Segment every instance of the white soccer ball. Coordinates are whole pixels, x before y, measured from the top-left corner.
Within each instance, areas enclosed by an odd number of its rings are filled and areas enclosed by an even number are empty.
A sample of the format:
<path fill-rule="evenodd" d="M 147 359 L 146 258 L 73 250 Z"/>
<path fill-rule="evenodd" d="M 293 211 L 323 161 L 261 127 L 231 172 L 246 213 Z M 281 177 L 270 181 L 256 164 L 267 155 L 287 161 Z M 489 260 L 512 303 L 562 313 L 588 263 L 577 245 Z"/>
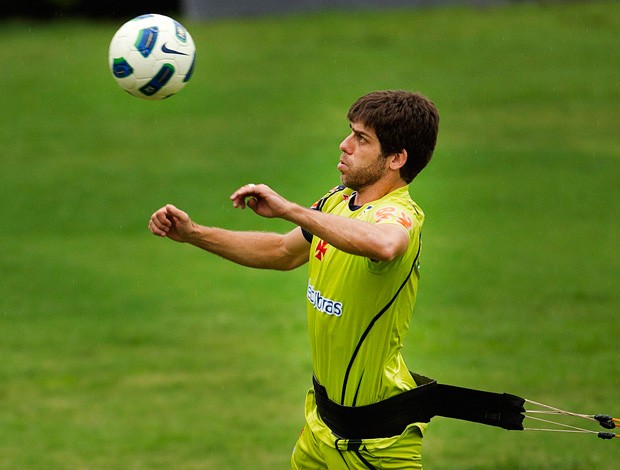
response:
<path fill-rule="evenodd" d="M 196 53 L 194 41 L 189 33 L 180 23 L 169 17 L 157 14 L 146 14 L 135 18 L 122 25 L 112 39 L 109 49 L 109 66 L 115 80 L 124 90 L 137 97 L 149 100 L 157 100 L 169 97 L 181 90 L 190 79 L 194 70 Z"/>

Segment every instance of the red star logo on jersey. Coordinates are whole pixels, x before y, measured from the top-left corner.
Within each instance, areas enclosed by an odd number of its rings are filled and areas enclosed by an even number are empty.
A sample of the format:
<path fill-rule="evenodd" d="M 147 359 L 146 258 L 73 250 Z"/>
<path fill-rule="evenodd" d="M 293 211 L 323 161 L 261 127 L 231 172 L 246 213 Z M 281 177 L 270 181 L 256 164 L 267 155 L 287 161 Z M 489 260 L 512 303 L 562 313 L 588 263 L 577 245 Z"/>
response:
<path fill-rule="evenodd" d="M 317 245 L 316 248 L 315 253 L 315 257 L 320 261 L 324 258 L 322 257 L 326 254 L 327 246 L 328 248 L 328 243 L 324 240 L 320 240 Z"/>

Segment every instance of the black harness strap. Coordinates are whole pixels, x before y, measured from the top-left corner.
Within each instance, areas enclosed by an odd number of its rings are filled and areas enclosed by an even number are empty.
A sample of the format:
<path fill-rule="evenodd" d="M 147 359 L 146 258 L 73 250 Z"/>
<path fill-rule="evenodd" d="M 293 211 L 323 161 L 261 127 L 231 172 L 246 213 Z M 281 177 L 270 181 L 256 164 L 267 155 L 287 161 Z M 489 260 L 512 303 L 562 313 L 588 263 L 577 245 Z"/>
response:
<path fill-rule="evenodd" d="M 374 404 L 354 407 L 344 406 L 330 400 L 324 387 L 313 377 L 316 403 L 320 417 L 334 434 L 345 439 L 366 439 L 388 437 L 400 435 L 408 425 L 418 422 L 429 422 L 435 416 L 460 419 L 498 427 L 510 430 L 523 430 L 524 406 L 525 400 L 515 395 L 495 393 L 439 384 L 434 380 L 412 373 L 418 387 Z"/>
<path fill-rule="evenodd" d="M 435 400 L 435 415 L 449 418 L 453 418 L 498 427 L 509 430 L 523 430 L 523 421 L 525 417 L 524 398 L 505 393 L 495 393 L 441 384 L 437 384 Z"/>

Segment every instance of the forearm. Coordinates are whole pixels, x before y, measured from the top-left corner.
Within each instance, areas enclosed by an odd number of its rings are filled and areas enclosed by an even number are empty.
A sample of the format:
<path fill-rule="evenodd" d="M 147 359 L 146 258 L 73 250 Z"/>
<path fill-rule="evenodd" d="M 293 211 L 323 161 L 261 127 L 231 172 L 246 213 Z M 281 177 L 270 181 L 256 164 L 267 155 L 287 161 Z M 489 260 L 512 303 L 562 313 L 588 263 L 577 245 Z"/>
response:
<path fill-rule="evenodd" d="M 186 242 L 204 250 L 241 265 L 256 268 L 283 270 L 293 269 L 301 264 L 306 260 L 288 251 L 284 242 L 285 236 L 277 233 L 242 231 L 234 231 L 218 228 L 195 225 L 193 230 L 186 240 Z"/>
<path fill-rule="evenodd" d="M 386 234 L 387 227 L 381 227 L 367 222 L 312 210 L 292 203 L 284 218 L 297 225 L 342 251 L 375 260 L 388 261 L 401 254 L 407 249 L 408 237 L 404 231 L 399 228 L 392 233 Z"/>
<path fill-rule="evenodd" d="M 374 260 L 389 261 L 406 251 L 409 241 L 409 236 L 403 228 L 389 224 L 378 225 L 367 222 L 308 209 L 283 198 L 265 185 L 245 185 L 230 196 L 235 208 L 242 208 L 249 207 L 256 213 L 264 217 L 277 217 L 289 221 L 326 241 L 331 245 L 343 251 L 356 255 L 367 257 Z"/>

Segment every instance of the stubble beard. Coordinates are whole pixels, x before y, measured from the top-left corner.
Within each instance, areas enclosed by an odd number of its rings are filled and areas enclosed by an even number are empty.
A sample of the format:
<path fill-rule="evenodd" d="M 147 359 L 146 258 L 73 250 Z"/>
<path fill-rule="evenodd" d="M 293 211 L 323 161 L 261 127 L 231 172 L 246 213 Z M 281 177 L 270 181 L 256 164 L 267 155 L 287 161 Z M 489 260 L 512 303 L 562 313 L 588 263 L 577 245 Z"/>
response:
<path fill-rule="evenodd" d="M 358 192 L 363 189 L 375 183 L 381 179 L 385 172 L 385 165 L 386 161 L 384 156 L 381 153 L 374 162 L 367 166 L 356 170 L 348 174 L 341 174 L 341 181 L 343 185 Z"/>

